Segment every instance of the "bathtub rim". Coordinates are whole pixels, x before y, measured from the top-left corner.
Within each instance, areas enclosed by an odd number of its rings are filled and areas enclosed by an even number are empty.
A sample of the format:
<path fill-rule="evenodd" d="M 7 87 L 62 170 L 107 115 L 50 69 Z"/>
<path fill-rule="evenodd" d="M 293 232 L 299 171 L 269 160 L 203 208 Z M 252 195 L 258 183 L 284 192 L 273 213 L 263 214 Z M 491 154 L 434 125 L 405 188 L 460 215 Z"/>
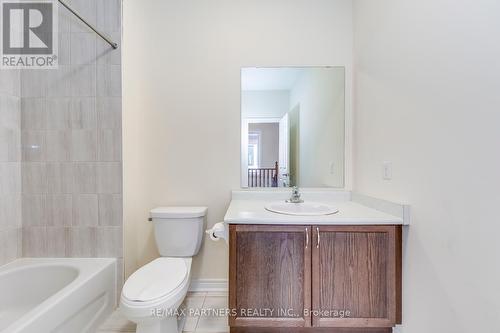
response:
<path fill-rule="evenodd" d="M 0 266 L 0 276 L 13 272 L 31 267 L 39 267 L 68 266 L 77 270 L 78 274 L 75 279 L 39 304 L 36 305 L 8 326 L 3 329 L 7 332 L 14 331 L 20 326 L 23 326 L 30 322 L 34 321 L 41 317 L 46 312 L 50 310 L 54 307 L 63 299 L 69 296 L 95 277 L 104 270 L 114 265 L 115 280 L 113 281 L 115 293 L 116 291 L 116 279 L 118 266 L 118 262 L 117 258 L 19 258 L 7 264 Z"/>

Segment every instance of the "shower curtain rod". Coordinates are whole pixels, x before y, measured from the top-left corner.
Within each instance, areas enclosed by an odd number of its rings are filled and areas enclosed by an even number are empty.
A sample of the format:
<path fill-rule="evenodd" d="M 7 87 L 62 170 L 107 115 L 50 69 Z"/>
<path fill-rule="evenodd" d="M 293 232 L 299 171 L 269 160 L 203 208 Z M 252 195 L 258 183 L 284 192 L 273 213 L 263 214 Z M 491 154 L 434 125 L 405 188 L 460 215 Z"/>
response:
<path fill-rule="evenodd" d="M 102 33 L 98 30 L 93 25 L 89 23 L 77 12 L 62 0 L 57 1 L 67 9 L 92 30 L 109 44 L 110 44 L 113 49 L 117 49 L 118 48 L 118 44 L 114 42 L 106 35 Z"/>

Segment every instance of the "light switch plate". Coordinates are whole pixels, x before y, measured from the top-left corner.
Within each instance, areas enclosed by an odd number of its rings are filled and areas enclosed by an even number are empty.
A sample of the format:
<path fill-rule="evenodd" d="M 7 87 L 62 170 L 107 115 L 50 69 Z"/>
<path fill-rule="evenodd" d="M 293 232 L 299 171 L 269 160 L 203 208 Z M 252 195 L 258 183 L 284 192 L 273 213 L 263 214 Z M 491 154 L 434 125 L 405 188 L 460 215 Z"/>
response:
<path fill-rule="evenodd" d="M 385 180 L 391 180 L 392 178 L 392 162 L 386 161 L 384 161 L 382 165 L 382 179 Z"/>

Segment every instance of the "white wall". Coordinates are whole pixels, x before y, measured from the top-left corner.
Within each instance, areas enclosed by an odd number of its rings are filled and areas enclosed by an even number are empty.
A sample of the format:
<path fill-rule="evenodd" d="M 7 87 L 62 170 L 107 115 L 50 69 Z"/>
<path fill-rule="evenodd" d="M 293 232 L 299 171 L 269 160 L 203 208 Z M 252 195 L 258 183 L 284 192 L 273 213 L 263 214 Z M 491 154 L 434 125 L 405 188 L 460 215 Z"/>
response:
<path fill-rule="evenodd" d="M 290 94 L 288 90 L 281 90 L 259 91 L 241 91 L 241 110 L 242 118 L 281 118 L 285 113 L 289 111 L 289 104 Z"/>
<path fill-rule="evenodd" d="M 344 68 L 337 67 L 335 68 L 310 68 L 303 71 L 290 93 L 290 109 L 299 105 L 299 157 L 299 187 L 344 187 L 345 120 L 344 97 L 345 89 Z"/>
<path fill-rule="evenodd" d="M 356 0 L 354 4 L 355 68 L 355 190 L 390 200 L 409 202 L 412 207 L 412 223 L 406 234 L 404 245 L 404 326 L 400 331 L 406 333 L 495 333 L 500 331 L 500 253 L 498 208 L 500 201 L 500 129 L 500 45 L 498 37 L 500 30 L 500 2 L 487 0 L 466 1 L 436 0 L 409 1 L 405 0 Z M 382 161 L 393 161 L 393 180 L 384 182 L 381 178 Z"/>
<path fill-rule="evenodd" d="M 127 274 L 157 256 L 151 225 L 147 220 L 149 209 L 161 205 L 205 205 L 209 207 L 208 226 L 222 220 L 230 199 L 230 190 L 240 187 L 240 71 L 242 67 L 255 66 L 269 67 L 278 66 L 347 65 L 347 87 L 351 86 L 352 37 L 351 0 L 258 0 L 254 1 L 232 0 L 199 1 L 189 0 L 125 0 L 124 6 L 123 74 L 124 82 L 123 100 L 124 166 L 125 261 Z M 227 248 L 222 241 L 217 243 L 206 241 L 194 264 L 193 278 L 227 278 Z"/>
<path fill-rule="evenodd" d="M 260 157 L 260 168 L 272 168 L 279 159 L 279 123 L 249 123 L 249 131 L 257 131 L 261 134 L 260 139 L 261 148 Z"/>

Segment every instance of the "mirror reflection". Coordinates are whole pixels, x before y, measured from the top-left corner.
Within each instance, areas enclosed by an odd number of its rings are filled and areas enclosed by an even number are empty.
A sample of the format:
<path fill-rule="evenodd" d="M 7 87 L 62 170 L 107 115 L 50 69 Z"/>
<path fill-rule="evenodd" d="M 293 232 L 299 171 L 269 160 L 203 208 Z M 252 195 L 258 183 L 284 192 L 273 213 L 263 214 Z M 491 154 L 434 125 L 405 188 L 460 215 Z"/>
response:
<path fill-rule="evenodd" d="M 243 68 L 241 74 L 241 187 L 344 187 L 345 91 L 345 69 L 341 67 L 280 67 L 278 68 Z"/>

